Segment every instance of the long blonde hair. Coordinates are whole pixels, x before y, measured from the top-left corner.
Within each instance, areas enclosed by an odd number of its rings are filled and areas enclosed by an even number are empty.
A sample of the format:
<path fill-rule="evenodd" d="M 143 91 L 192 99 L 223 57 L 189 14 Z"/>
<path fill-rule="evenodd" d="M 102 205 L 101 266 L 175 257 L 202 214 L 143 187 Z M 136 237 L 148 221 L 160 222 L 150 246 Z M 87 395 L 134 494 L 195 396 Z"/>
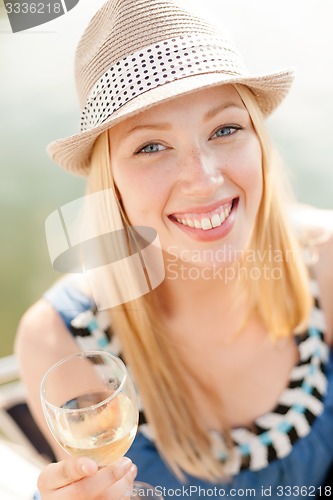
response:
<path fill-rule="evenodd" d="M 159 319 L 158 306 L 154 292 L 134 300 L 109 309 L 112 329 L 119 339 L 122 347 L 122 352 L 133 373 L 158 450 L 168 465 L 179 478 L 184 479 L 184 472 L 206 480 L 217 481 L 226 476 L 225 465 L 213 455 L 209 432 L 193 409 L 185 368 L 181 364 L 164 328 Z M 262 148 L 263 178 L 263 194 L 256 223 L 249 246 L 253 251 L 261 252 L 261 265 L 279 270 L 279 279 L 248 280 L 249 313 L 256 312 L 273 339 L 289 335 L 306 327 L 311 301 L 308 289 L 308 276 L 298 243 L 288 223 L 288 218 L 285 212 L 285 189 L 281 184 L 281 175 L 276 157 L 266 131 L 260 110 L 250 90 L 238 84 L 236 88 L 248 111 Z M 97 140 L 93 153 L 88 184 L 89 193 L 111 188 L 115 190 L 110 163 L 109 134 L 105 131 Z M 129 223 L 120 203 L 115 203 L 112 216 L 126 227 Z M 226 451 L 233 446 L 227 422 L 223 422 Z M 272 261 L 273 251 L 278 251 L 282 258 Z"/>

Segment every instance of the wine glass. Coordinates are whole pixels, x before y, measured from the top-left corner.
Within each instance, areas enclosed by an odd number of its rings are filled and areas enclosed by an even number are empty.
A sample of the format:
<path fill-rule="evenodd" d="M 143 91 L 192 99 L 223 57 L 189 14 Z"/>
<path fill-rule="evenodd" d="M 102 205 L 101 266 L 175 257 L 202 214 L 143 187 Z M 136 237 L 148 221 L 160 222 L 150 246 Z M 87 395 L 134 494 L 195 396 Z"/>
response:
<path fill-rule="evenodd" d="M 138 410 L 137 397 L 134 385 L 123 362 L 117 357 L 107 352 L 101 351 L 87 351 L 70 355 L 53 365 L 45 374 L 41 383 L 41 401 L 46 421 L 54 437 L 66 452 L 75 456 L 86 456 L 95 460 L 99 467 L 107 466 L 117 461 L 127 452 L 135 437 L 138 425 Z M 131 499 L 138 496 L 163 499 L 151 485 L 135 481 Z"/>

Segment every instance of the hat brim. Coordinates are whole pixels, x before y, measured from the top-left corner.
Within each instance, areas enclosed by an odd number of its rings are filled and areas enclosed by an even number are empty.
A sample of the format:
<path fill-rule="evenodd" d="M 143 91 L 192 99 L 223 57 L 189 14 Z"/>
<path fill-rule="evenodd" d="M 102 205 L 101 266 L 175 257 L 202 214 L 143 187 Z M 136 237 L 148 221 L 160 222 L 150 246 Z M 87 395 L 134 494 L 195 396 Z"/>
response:
<path fill-rule="evenodd" d="M 56 163 L 70 173 L 77 175 L 86 176 L 90 168 L 90 160 L 93 146 L 98 136 L 105 130 L 128 118 L 153 106 L 191 92 L 223 84 L 244 84 L 252 90 L 265 117 L 275 110 L 287 94 L 294 79 L 294 69 L 287 69 L 281 72 L 248 77 L 231 75 L 223 73 L 207 73 L 185 77 L 166 83 L 141 94 L 125 104 L 115 112 L 103 123 L 91 129 L 51 143 L 47 148 L 47 152 Z"/>

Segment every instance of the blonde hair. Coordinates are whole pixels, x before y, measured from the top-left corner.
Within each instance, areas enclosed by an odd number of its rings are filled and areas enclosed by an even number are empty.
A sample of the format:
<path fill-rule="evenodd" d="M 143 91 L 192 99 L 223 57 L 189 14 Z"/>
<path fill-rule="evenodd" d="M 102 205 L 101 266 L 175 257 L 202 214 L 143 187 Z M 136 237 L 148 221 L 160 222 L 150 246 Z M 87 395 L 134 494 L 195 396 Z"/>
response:
<path fill-rule="evenodd" d="M 226 477 L 225 465 L 213 455 L 210 435 L 193 408 L 187 370 L 182 366 L 163 326 L 159 321 L 158 306 L 154 292 L 134 300 L 109 309 L 112 330 L 120 340 L 124 357 L 130 367 L 139 390 L 147 419 L 153 432 L 155 442 L 161 455 L 172 470 L 180 479 L 184 479 L 183 472 L 212 482 Z M 307 272 L 297 240 L 288 224 L 284 206 L 286 189 L 281 185 L 281 175 L 276 157 L 265 129 L 262 114 L 250 90 L 242 85 L 235 86 L 249 113 L 262 148 L 263 178 L 263 194 L 255 227 L 248 248 L 261 253 L 262 264 L 271 269 L 273 265 L 280 270 L 281 280 L 247 280 L 248 295 L 251 299 L 249 314 L 257 312 L 274 340 L 305 328 L 311 304 Z M 115 190 L 110 163 L 109 136 L 107 130 L 98 138 L 93 153 L 88 184 L 89 193 L 111 188 Z M 222 422 L 226 451 L 232 456 L 232 443 L 228 422 Z M 120 203 L 115 203 L 113 209 L 116 213 L 113 218 L 121 218 L 125 228 L 129 223 Z M 271 254 L 272 250 L 278 250 L 282 256 L 293 255 L 292 261 L 284 258 L 272 264 Z M 125 279 L 136 279 L 129 276 Z"/>
<path fill-rule="evenodd" d="M 294 333 L 298 333 L 305 329 L 308 322 L 309 312 L 313 302 L 309 290 L 309 273 L 304 261 L 303 252 L 295 233 L 290 223 L 291 218 L 287 211 L 291 209 L 294 202 L 292 189 L 277 152 L 273 146 L 267 132 L 262 114 L 251 92 L 247 87 L 240 85 L 235 86 L 249 113 L 262 148 L 263 193 L 250 247 L 255 252 L 260 253 L 260 264 L 270 269 L 274 266 L 274 270 L 279 279 L 268 279 L 258 280 L 257 284 L 249 282 L 251 290 L 250 297 L 271 336 L 276 339 Z"/>

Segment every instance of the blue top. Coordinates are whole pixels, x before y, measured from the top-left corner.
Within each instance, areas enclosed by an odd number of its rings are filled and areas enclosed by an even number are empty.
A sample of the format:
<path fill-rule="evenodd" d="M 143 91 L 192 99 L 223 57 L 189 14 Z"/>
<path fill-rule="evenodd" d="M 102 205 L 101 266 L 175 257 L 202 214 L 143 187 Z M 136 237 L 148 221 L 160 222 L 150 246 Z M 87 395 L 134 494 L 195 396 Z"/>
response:
<path fill-rule="evenodd" d="M 137 480 L 146 482 L 156 486 L 166 500 L 176 497 L 198 499 L 202 497 L 219 498 L 226 496 L 276 499 L 291 497 L 315 498 L 332 496 L 333 488 L 324 485 L 329 470 L 333 463 L 333 350 L 328 348 L 323 340 L 324 322 L 317 300 L 311 316 L 308 330 L 297 339 L 301 359 L 290 374 L 290 381 L 273 411 L 258 418 L 255 422 L 254 430 L 244 429 L 233 429 L 232 434 L 235 445 L 235 456 L 230 469 L 234 474 L 230 482 L 217 484 L 186 476 L 187 481 L 184 485 L 176 478 L 160 457 L 151 437 L 149 427 L 141 411 L 139 432 L 127 454 L 138 467 Z M 116 338 L 110 334 L 106 317 L 95 309 L 92 301 L 76 289 L 71 279 L 58 282 L 44 296 L 60 315 L 82 349 L 107 349 L 118 355 L 120 354 L 119 345 Z M 225 457 L 219 436 L 212 433 L 212 443 L 215 451 L 222 461 Z"/>

